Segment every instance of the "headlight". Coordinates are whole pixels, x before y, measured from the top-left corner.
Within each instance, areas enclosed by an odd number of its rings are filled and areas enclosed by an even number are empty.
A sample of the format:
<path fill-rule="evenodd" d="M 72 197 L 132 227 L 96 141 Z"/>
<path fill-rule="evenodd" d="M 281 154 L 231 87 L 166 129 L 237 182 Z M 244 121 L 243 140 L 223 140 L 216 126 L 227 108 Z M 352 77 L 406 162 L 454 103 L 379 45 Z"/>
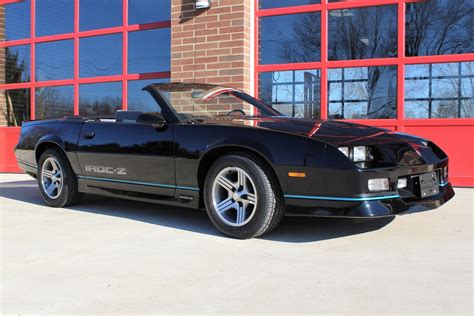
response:
<path fill-rule="evenodd" d="M 367 147 L 359 146 L 358 147 L 354 147 L 353 152 L 353 161 L 356 162 L 363 162 L 367 161 L 368 154 L 368 150 Z"/>
<path fill-rule="evenodd" d="M 372 161 L 374 159 L 371 153 L 371 149 L 370 147 L 362 146 L 357 146 L 355 147 L 339 147 L 338 149 L 358 166 L 362 168 L 366 168 L 366 162 Z"/>
<path fill-rule="evenodd" d="M 348 147 L 340 147 L 339 150 L 345 155 L 350 158 L 350 152 Z"/>

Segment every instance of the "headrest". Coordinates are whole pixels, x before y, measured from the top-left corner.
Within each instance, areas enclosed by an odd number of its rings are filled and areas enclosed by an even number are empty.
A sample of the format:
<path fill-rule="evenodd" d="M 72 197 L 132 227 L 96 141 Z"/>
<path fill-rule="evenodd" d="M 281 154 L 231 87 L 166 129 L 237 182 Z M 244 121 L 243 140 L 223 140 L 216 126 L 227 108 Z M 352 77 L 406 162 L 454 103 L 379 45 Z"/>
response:
<path fill-rule="evenodd" d="M 142 123 L 150 123 L 162 121 L 165 122 L 165 120 L 161 114 L 159 113 L 141 113 L 137 119 L 137 122 Z"/>
<path fill-rule="evenodd" d="M 128 111 L 120 110 L 116 112 L 116 121 L 119 122 L 136 122 L 138 117 L 143 113 L 139 111 Z"/>

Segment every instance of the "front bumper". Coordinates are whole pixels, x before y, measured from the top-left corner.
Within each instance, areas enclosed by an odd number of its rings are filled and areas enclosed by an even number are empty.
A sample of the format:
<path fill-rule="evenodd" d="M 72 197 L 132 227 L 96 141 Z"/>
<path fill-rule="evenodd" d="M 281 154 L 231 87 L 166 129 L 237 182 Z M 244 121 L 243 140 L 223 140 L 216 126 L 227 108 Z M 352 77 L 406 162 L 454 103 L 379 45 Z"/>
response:
<path fill-rule="evenodd" d="M 360 218 L 371 218 L 401 215 L 431 210 L 439 207 L 451 199 L 455 194 L 453 189 L 450 183 L 446 183 L 444 186 L 440 186 L 439 194 L 431 197 L 414 201 L 410 199 L 406 199 L 395 195 L 375 198 L 369 197 L 361 197 L 356 200 L 351 201 L 347 200 L 323 200 L 316 197 L 312 199 L 303 198 L 296 196 L 285 196 L 287 205 L 286 215 L 293 216 L 341 217 Z"/>

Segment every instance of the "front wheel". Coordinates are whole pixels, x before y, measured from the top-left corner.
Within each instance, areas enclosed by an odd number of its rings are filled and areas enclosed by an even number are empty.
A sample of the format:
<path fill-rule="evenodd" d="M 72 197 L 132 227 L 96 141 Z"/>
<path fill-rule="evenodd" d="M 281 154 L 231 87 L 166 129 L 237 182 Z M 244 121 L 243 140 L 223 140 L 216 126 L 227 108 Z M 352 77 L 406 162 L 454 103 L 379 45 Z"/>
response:
<path fill-rule="evenodd" d="M 281 221 L 284 211 L 284 204 L 280 188 L 273 174 L 266 164 L 256 157 L 243 153 L 223 156 L 214 163 L 207 174 L 204 187 L 204 201 L 208 215 L 212 222 L 220 231 L 229 236 L 242 239 L 257 237 L 270 231 Z"/>

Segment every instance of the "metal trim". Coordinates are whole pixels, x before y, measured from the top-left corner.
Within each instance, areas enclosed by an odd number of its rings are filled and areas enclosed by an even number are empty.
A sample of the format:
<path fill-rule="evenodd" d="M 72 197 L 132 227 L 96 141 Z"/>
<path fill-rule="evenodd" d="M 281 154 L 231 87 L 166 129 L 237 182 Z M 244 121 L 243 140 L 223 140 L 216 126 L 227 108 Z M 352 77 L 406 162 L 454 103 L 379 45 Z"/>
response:
<path fill-rule="evenodd" d="M 190 187 L 184 186 L 180 186 L 149 182 L 135 181 L 125 180 L 115 179 L 86 176 L 77 176 L 78 179 L 83 179 L 99 181 L 106 182 L 111 182 L 128 184 L 139 185 L 167 188 L 176 189 L 195 191 L 199 191 L 199 188 Z"/>
<path fill-rule="evenodd" d="M 284 196 L 285 198 L 296 199 L 322 200 L 343 201 L 357 202 L 378 200 L 391 199 L 400 198 L 400 195 L 388 195 L 384 196 L 366 197 L 339 197 L 317 196 L 295 195 L 291 195 L 285 194 Z"/>

